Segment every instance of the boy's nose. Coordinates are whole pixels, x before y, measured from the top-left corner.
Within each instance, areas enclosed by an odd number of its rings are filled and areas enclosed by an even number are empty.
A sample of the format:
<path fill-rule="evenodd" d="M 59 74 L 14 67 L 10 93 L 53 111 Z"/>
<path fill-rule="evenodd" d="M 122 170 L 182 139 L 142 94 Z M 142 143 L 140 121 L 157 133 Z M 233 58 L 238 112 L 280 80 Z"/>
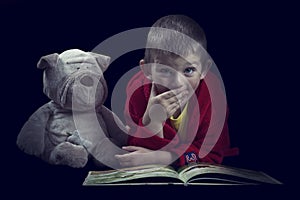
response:
<path fill-rule="evenodd" d="M 185 77 L 184 77 L 180 74 L 179 73 L 175 73 L 174 78 L 172 80 L 170 86 L 172 87 L 169 89 L 174 89 L 179 87 L 185 84 L 186 80 Z"/>

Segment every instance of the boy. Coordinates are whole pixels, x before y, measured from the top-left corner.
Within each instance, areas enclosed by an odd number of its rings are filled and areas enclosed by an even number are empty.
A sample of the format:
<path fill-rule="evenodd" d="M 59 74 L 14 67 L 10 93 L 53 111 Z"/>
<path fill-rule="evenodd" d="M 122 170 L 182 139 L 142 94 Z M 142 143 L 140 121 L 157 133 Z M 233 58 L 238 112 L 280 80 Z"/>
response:
<path fill-rule="evenodd" d="M 149 164 L 162 164 L 167 165 L 171 164 L 177 168 L 192 162 L 198 162 L 221 163 L 224 156 L 233 155 L 237 154 L 236 149 L 231 149 L 229 139 L 227 121 L 227 113 L 223 123 L 220 124 L 221 128 L 219 131 L 215 127 L 215 133 L 207 135 L 211 123 L 216 125 L 216 121 L 211 120 L 213 112 L 211 95 L 212 95 L 204 78 L 213 83 L 213 93 L 218 93 L 217 96 L 222 98 L 226 95 L 222 93 L 218 79 L 212 73 L 208 72 L 209 68 L 212 63 L 205 51 L 206 47 L 206 37 L 201 27 L 194 21 L 188 17 L 181 15 L 171 15 L 159 19 L 152 27 L 149 32 L 147 40 L 147 47 L 145 51 L 145 57 L 140 62 L 141 71 L 136 74 L 131 80 L 127 86 L 127 99 L 125 109 L 126 122 L 130 128 L 129 135 L 128 145 L 122 148 L 130 152 L 123 155 L 115 155 L 121 165 L 125 167 Z"/>

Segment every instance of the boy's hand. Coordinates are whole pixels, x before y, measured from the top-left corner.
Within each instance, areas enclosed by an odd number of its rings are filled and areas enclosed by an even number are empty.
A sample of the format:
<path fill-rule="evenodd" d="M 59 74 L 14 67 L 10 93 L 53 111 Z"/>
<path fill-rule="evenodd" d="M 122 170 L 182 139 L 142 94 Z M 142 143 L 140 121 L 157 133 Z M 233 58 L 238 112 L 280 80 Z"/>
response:
<path fill-rule="evenodd" d="M 152 152 L 154 151 L 142 147 L 132 146 L 124 146 L 126 147 L 121 148 L 130 152 L 122 155 L 115 155 L 115 157 L 119 162 L 122 167 L 136 166 L 149 164 L 155 162 L 155 159 Z"/>
<path fill-rule="evenodd" d="M 121 148 L 127 151 L 132 152 L 147 153 L 151 152 L 153 151 L 146 148 L 137 146 L 124 146 Z"/>
<path fill-rule="evenodd" d="M 160 123 L 160 124 L 164 123 L 166 119 L 174 115 L 176 111 L 180 108 L 183 108 L 183 105 L 187 102 L 188 92 L 186 87 L 185 86 L 181 86 L 175 89 L 167 91 L 163 93 L 159 94 L 156 94 L 154 82 L 152 85 L 151 92 L 147 107 L 145 113 L 143 117 L 143 123 L 144 125 L 148 125 L 150 123 Z"/>
<path fill-rule="evenodd" d="M 167 165 L 171 163 L 172 159 L 172 155 L 170 152 L 164 151 L 156 151 L 147 149 L 142 147 L 134 146 L 126 146 L 122 149 L 129 151 L 129 153 L 121 155 L 115 155 L 116 158 L 119 162 L 122 167 L 138 166 L 142 165 L 153 164 L 165 164 Z"/>

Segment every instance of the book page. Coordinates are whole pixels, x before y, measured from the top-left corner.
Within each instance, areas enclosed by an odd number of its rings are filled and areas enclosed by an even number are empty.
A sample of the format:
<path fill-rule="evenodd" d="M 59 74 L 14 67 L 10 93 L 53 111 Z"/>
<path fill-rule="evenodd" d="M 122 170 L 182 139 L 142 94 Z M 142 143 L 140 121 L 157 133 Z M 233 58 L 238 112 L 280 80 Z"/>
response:
<path fill-rule="evenodd" d="M 195 165 L 188 166 L 182 167 L 184 168 L 179 169 L 178 173 L 179 175 L 178 174 L 179 179 L 180 179 L 184 182 L 186 183 L 193 177 L 199 174 L 202 174 L 203 172 L 202 168 L 206 167 L 210 167 L 209 166 L 208 164 L 193 164 Z"/>
<path fill-rule="evenodd" d="M 224 177 L 223 181 L 227 180 L 230 181 L 235 182 L 234 177 L 241 178 L 243 178 L 245 182 L 243 183 L 246 183 L 246 181 L 251 182 L 271 183 L 272 184 L 280 184 L 280 182 L 272 178 L 261 172 L 257 171 L 242 169 L 235 168 L 231 167 L 217 165 L 201 164 L 195 164 L 197 165 L 190 166 L 180 171 L 180 172 L 179 178 L 186 182 L 193 180 L 193 178 L 199 175 L 203 175 L 207 174 L 206 179 L 208 179 L 211 175 L 211 179 L 220 180 L 222 179 L 222 175 L 224 175 Z M 219 177 L 217 176 L 215 177 L 214 175 L 219 175 Z M 229 178 L 232 177 L 232 179 Z"/>
<path fill-rule="evenodd" d="M 103 184 L 116 183 L 125 182 L 131 180 L 135 180 L 154 177 L 165 177 L 177 179 L 180 181 L 178 178 L 178 174 L 175 170 L 170 167 L 163 166 L 157 165 L 147 165 L 149 166 L 144 166 L 128 168 L 121 169 L 117 170 L 101 171 L 90 171 L 83 184 L 84 185 L 99 185 Z"/>

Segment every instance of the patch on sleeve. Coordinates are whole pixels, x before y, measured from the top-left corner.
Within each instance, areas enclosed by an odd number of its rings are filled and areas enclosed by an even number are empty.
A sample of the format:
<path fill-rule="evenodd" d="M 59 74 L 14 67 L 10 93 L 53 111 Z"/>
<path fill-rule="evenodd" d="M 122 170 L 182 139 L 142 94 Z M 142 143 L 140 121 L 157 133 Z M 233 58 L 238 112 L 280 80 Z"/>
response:
<path fill-rule="evenodd" d="M 197 162 L 197 157 L 195 153 L 193 152 L 188 152 L 184 154 L 185 159 L 185 163 L 187 164 Z"/>

